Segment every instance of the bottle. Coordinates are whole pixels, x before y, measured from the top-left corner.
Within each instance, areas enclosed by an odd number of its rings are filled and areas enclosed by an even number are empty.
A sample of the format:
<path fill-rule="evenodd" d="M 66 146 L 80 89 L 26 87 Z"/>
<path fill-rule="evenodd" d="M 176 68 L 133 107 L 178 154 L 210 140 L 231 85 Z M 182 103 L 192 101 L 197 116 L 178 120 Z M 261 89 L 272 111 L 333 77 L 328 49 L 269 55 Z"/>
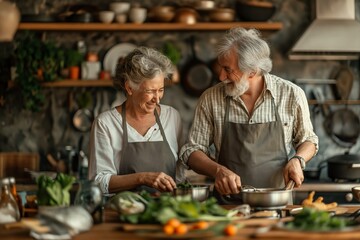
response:
<path fill-rule="evenodd" d="M 15 222 L 20 220 L 20 215 L 18 206 L 15 199 L 12 194 L 10 190 L 10 180 L 9 178 L 5 178 L 1 180 L 1 188 L 0 209 L 0 223 L 8 223 Z"/>
<path fill-rule="evenodd" d="M 86 180 L 88 176 L 88 159 L 84 152 L 81 150 L 79 154 L 79 179 L 82 180 Z"/>
<path fill-rule="evenodd" d="M 80 183 L 78 191 L 75 197 L 74 205 L 80 205 L 86 209 L 91 215 L 95 224 L 102 223 L 103 221 L 103 201 L 102 192 L 98 184 L 93 181 L 89 180 L 81 180 Z"/>
<path fill-rule="evenodd" d="M 10 177 L 9 179 L 10 183 L 10 190 L 16 201 L 19 209 L 20 217 L 21 219 L 23 216 L 23 206 L 21 196 L 17 193 L 16 186 L 16 181 L 14 177 Z"/>

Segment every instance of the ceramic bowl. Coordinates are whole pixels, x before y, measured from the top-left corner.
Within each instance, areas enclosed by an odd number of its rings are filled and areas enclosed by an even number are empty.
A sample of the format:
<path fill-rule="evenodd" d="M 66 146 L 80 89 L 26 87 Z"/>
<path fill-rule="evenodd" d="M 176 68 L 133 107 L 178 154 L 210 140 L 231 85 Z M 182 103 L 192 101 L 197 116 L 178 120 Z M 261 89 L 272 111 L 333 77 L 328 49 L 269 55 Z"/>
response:
<path fill-rule="evenodd" d="M 198 21 L 199 17 L 199 15 L 197 11 L 191 8 L 180 8 L 178 9 L 177 10 L 174 18 L 174 22 L 189 24 L 194 24 Z"/>
<path fill-rule="evenodd" d="M 235 16 L 235 12 L 233 9 L 229 8 L 219 8 L 210 11 L 209 16 L 210 21 L 215 22 L 230 22 L 234 21 Z"/>
<path fill-rule="evenodd" d="M 116 14 L 115 19 L 116 22 L 121 23 L 125 23 L 127 20 L 127 14 L 122 13 L 120 14 Z"/>
<path fill-rule="evenodd" d="M 99 18 L 100 22 L 105 23 L 110 23 L 114 20 L 115 14 L 115 12 L 111 11 L 100 11 L 99 14 Z"/>
<path fill-rule="evenodd" d="M 150 21 L 163 22 L 168 22 L 172 21 L 175 15 L 175 8 L 171 6 L 158 6 L 151 8 L 149 12 L 149 18 L 152 20 Z"/>
<path fill-rule="evenodd" d="M 131 8 L 129 12 L 129 16 L 128 16 L 130 21 L 134 23 L 141 23 L 145 22 L 147 15 L 147 9 L 145 8 L 138 7 L 134 8 Z"/>
<path fill-rule="evenodd" d="M 202 1 L 197 1 L 195 4 L 195 8 L 199 10 L 206 10 L 213 9 L 215 6 L 215 2 L 211 0 L 200 0 Z"/>
<path fill-rule="evenodd" d="M 130 3 L 128 2 L 113 2 L 109 4 L 109 9 L 114 12 L 116 13 L 114 14 L 121 14 L 128 13 L 128 12 L 130 9 Z"/>
<path fill-rule="evenodd" d="M 241 20 L 248 21 L 266 21 L 270 19 L 273 15 L 274 14 L 276 9 L 274 5 L 270 2 L 266 1 L 252 0 L 253 1 L 238 0 L 236 3 L 236 7 L 238 16 Z"/>

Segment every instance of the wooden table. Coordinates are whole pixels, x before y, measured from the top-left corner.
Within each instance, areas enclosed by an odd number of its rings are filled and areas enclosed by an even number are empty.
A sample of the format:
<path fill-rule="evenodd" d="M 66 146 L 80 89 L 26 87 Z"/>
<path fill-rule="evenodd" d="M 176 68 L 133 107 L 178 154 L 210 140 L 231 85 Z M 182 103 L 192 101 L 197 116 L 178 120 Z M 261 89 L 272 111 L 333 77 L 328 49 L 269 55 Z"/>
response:
<path fill-rule="evenodd" d="M 279 219 L 273 219 L 260 218 L 256 219 L 250 219 L 238 220 L 245 226 L 239 230 L 236 236 L 230 237 L 225 236 L 201 237 L 201 235 L 197 238 L 208 239 L 249 239 L 253 238 L 260 239 L 325 239 L 360 239 L 360 229 L 355 231 L 345 232 L 317 233 L 295 232 L 285 231 L 283 230 L 266 228 L 276 223 Z M 104 222 L 93 226 L 90 231 L 81 233 L 73 237 L 74 240 L 89 240 L 96 239 L 103 240 L 130 239 L 134 240 L 143 239 L 149 239 L 148 235 L 142 235 L 138 233 L 122 231 L 121 225 L 122 226 L 118 219 L 117 213 L 110 210 L 104 210 Z M 0 240 L 28 240 L 32 239 L 29 235 L 29 230 L 22 228 L 17 228 L 5 229 L 4 226 L 0 226 Z M 360 205 L 355 205 L 351 206 L 340 206 L 342 209 L 347 208 L 348 212 L 352 212 L 360 208 Z M 165 235 L 159 235 L 162 239 Z M 187 235 L 184 239 L 190 239 Z M 171 237 L 167 237 L 164 239 L 172 239 Z M 231 206 L 226 206 L 226 208 L 231 208 Z M 180 239 L 178 236 L 176 239 Z M 294 206 L 289 206 L 290 208 Z"/>

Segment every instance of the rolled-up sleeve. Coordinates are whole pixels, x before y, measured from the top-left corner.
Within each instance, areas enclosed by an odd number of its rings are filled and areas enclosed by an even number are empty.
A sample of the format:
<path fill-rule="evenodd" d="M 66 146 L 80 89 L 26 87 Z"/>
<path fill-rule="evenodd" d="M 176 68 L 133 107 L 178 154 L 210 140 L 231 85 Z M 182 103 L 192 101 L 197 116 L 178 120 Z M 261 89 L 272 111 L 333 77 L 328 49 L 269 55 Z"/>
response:
<path fill-rule="evenodd" d="M 294 109 L 295 122 L 294 127 L 293 134 L 294 132 L 293 140 L 293 144 L 295 149 L 297 149 L 302 143 L 306 142 L 310 142 L 314 144 L 316 148 L 316 152 L 315 155 L 318 151 L 318 141 L 319 143 L 318 137 L 315 133 L 313 127 L 310 116 L 310 113 L 308 104 L 307 99 L 305 93 L 301 90 L 299 90 L 299 94 L 296 95 L 296 102 L 298 103 Z"/>
<path fill-rule="evenodd" d="M 195 111 L 195 114 L 192 126 L 190 130 L 187 143 L 180 149 L 179 157 L 182 162 L 187 165 L 188 160 L 190 155 L 195 151 L 199 150 L 204 152 L 205 154 L 209 155 L 209 147 L 212 143 L 214 131 L 213 118 L 211 111 L 208 110 L 205 99 L 200 99 L 197 107 Z"/>
<path fill-rule="evenodd" d="M 108 187 L 111 176 L 117 174 L 116 167 L 113 160 L 113 150 L 111 146 L 109 130 L 98 118 L 94 123 L 92 127 L 90 139 L 90 149 L 89 174 L 89 179 L 93 180 L 98 183 L 101 189 L 104 194 L 108 193 Z"/>

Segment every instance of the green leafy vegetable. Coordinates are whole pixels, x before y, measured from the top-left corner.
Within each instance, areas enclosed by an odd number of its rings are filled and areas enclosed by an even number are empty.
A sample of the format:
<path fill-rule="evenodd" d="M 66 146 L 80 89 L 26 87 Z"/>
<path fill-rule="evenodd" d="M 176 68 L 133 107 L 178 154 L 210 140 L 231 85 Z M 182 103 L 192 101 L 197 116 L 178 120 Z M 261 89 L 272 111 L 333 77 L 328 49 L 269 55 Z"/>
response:
<path fill-rule="evenodd" d="M 320 231 L 337 230 L 345 228 L 345 227 L 353 225 L 353 222 L 348 219 L 336 217 L 331 216 L 330 212 L 318 210 L 313 208 L 304 208 L 302 211 L 295 215 L 294 220 L 286 224 L 286 228 L 294 229 L 310 231 Z"/>
<path fill-rule="evenodd" d="M 38 185 L 37 193 L 37 197 L 38 205 L 43 206 L 70 206 L 70 190 L 72 185 L 75 181 L 75 177 L 61 173 L 60 173 L 53 179 L 45 175 L 41 175 L 37 180 L 37 187 Z"/>
<path fill-rule="evenodd" d="M 188 188 L 192 188 L 192 184 L 190 182 L 186 181 L 185 182 L 179 183 L 177 184 L 177 188 L 182 188 L 180 189 Z"/>
<path fill-rule="evenodd" d="M 139 194 L 132 192 L 125 191 L 117 194 L 109 200 L 110 206 L 120 214 L 120 219 L 125 222 L 134 223 L 159 223 L 163 224 L 172 218 L 176 218 L 180 220 L 189 222 L 201 220 L 224 221 L 231 220 L 238 211 L 227 210 L 218 205 L 215 198 L 210 198 L 202 202 L 197 201 L 192 199 L 191 196 L 172 196 L 171 194 L 165 193 L 156 198 L 151 197 L 148 192 L 142 192 Z"/>

